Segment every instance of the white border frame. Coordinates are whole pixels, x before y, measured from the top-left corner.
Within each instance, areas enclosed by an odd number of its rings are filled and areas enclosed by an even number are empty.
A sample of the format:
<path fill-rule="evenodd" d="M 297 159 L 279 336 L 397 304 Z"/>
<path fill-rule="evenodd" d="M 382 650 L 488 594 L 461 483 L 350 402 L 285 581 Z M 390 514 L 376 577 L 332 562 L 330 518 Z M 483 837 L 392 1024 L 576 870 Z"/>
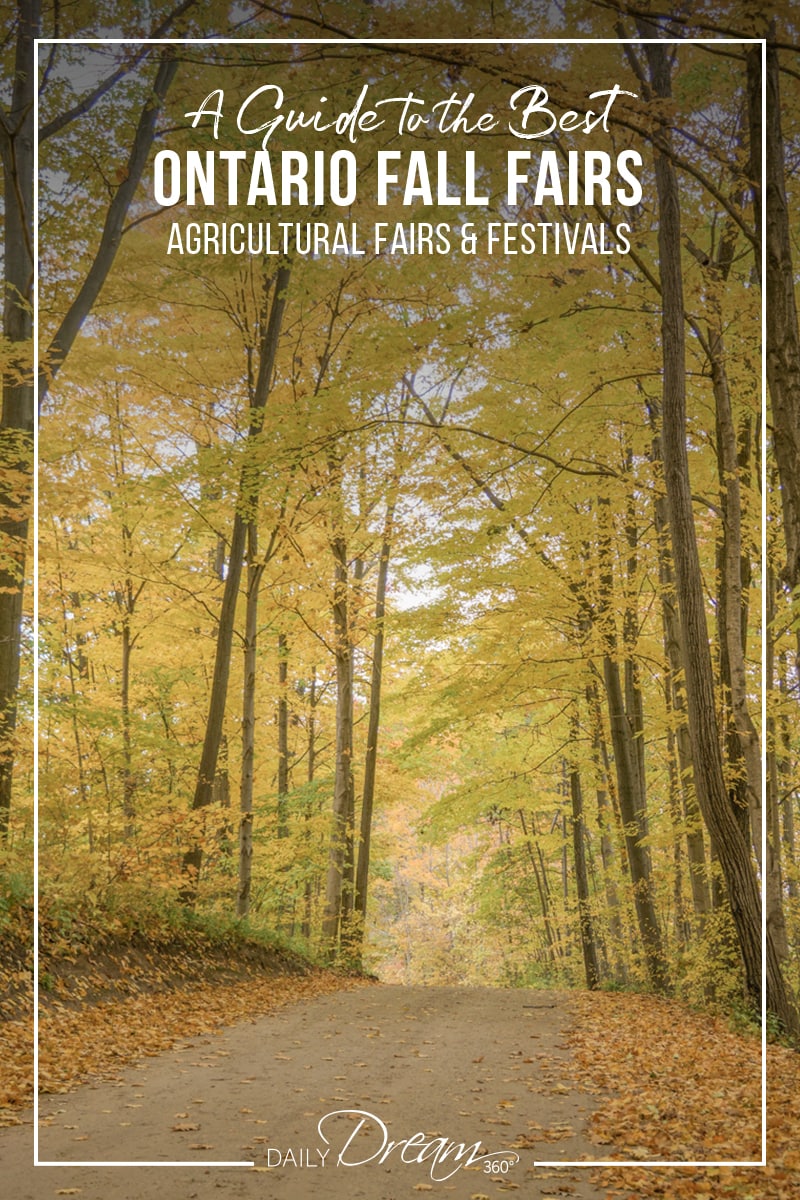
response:
<path fill-rule="evenodd" d="M 39 37 L 34 40 L 35 69 L 38 74 L 41 46 L 222 46 L 409 46 L 506 46 L 511 43 L 521 46 L 584 46 L 590 42 L 607 46 L 643 46 L 647 43 L 661 43 L 670 46 L 760 46 L 762 50 L 762 233 L 766 227 L 766 37 L 464 37 L 460 38 L 432 37 Z M 204 1166 L 255 1166 L 253 1162 L 210 1162 L 206 1159 L 192 1159 L 187 1162 L 129 1162 L 120 1159 L 113 1162 L 75 1162 L 70 1159 L 52 1162 L 38 1158 L 38 652 L 34 664 L 34 1166 Z M 762 879 L 762 1156 L 759 1161 L 720 1159 L 698 1162 L 628 1159 L 593 1159 L 575 1163 L 534 1159 L 534 1168 L 618 1168 L 631 1165 L 641 1169 L 660 1169 L 666 1166 L 699 1166 L 705 1168 L 766 1166 L 766 909 Z M 766 451 L 762 456 L 762 631 L 762 792 L 766 795 L 766 628 Z M 36 381 L 36 407 L 38 411 L 38 260 L 38 88 L 34 89 L 34 374 Z M 34 637 L 38 645 L 38 424 L 34 427 Z M 766 446 L 766 238 L 762 235 L 762 447 Z M 762 862 L 766 863 L 766 822 L 762 821 Z"/>

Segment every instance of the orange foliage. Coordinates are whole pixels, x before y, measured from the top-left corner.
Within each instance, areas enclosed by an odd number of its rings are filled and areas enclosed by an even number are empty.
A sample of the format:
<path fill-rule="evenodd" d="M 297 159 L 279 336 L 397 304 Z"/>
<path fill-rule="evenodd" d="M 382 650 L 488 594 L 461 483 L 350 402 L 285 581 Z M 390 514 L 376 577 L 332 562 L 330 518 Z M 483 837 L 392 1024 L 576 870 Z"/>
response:
<path fill-rule="evenodd" d="M 192 1036 L 276 1010 L 284 1005 L 345 988 L 365 985 L 367 981 L 340 976 L 330 971 L 314 970 L 302 975 L 257 973 L 233 984 L 207 983 L 160 992 L 155 1006 L 151 995 L 143 993 L 74 1008 L 74 1002 L 56 1002 L 40 1013 L 39 1032 L 41 1093 L 68 1092 L 88 1076 L 113 1077 L 123 1066 L 169 1049 L 180 1038 Z M 0 1094 L 0 1126 L 20 1123 L 15 1111 L 33 1103 L 32 1019 L 29 1014 L 0 1028 L 0 1045 L 4 1066 L 4 1086 Z"/>
<path fill-rule="evenodd" d="M 680 1004 L 648 995 L 582 994 L 577 1001 L 578 1020 L 569 1037 L 587 1089 L 604 1093 L 591 1122 L 590 1136 L 598 1145 L 598 1156 L 611 1159 L 759 1160 L 761 1156 L 761 1048 L 758 1038 L 733 1033 L 722 1020 L 689 1010 Z M 781 1046 L 767 1046 L 768 1167 L 764 1168 L 699 1167 L 648 1169 L 626 1167 L 604 1169 L 598 1177 L 609 1198 L 673 1197 L 677 1200 L 785 1200 L 798 1196 L 800 1114 L 797 1104 L 798 1054 Z"/>

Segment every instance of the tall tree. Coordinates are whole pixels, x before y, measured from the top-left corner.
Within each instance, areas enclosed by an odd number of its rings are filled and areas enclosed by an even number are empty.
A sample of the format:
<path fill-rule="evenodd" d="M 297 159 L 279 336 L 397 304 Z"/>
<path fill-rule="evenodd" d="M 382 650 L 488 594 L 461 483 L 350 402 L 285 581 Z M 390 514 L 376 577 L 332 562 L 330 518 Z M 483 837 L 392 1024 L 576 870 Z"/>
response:
<path fill-rule="evenodd" d="M 599 506 L 602 525 L 599 533 L 601 566 L 601 613 L 604 639 L 603 674 L 617 782 L 617 794 L 622 817 L 636 913 L 648 975 L 654 988 L 662 992 L 670 991 L 669 971 L 654 900 L 651 863 L 646 841 L 647 836 L 645 778 L 642 748 L 643 744 L 638 692 L 631 686 L 632 662 L 629 651 L 624 658 L 628 704 L 623 688 L 619 664 L 620 655 L 611 607 L 612 580 L 608 523 L 609 503 L 604 497 Z"/>
<path fill-rule="evenodd" d="M 263 322 L 258 369 L 250 412 L 245 463 L 241 472 L 231 535 L 227 569 L 217 632 L 215 657 L 207 720 L 192 807 L 193 812 L 200 810 L 214 802 L 213 789 L 225 713 L 237 604 L 246 546 L 247 532 L 257 508 L 260 491 L 260 470 L 253 458 L 263 424 L 266 407 L 272 384 L 291 271 L 290 265 L 280 265 L 272 282 L 268 318 Z M 202 860 L 202 846 L 198 842 L 184 855 L 184 867 L 188 877 L 182 891 L 183 900 L 193 901 Z"/>
<path fill-rule="evenodd" d="M 0 420 L 0 677 L 0 838 L 6 835 L 10 813 L 20 661 L 22 606 L 31 486 L 34 416 L 33 383 L 31 365 L 33 261 L 33 165 L 34 145 L 33 106 L 36 77 L 34 69 L 34 39 L 39 36 L 41 14 L 39 0 L 18 0 L 16 53 L 10 108 L 0 115 L 0 151 L 2 155 L 5 212 L 4 257 L 3 334 L 11 350 L 3 372 L 2 413 Z"/>
<path fill-rule="evenodd" d="M 743 962 L 747 994 L 758 1012 L 761 1002 L 761 902 L 749 847 L 728 803 L 714 693 L 712 667 L 693 512 L 686 439 L 686 368 L 681 236 L 680 190 L 675 167 L 669 154 L 669 132 L 663 125 L 656 146 L 656 178 L 659 207 L 659 267 L 662 291 L 663 433 L 664 472 L 685 660 L 687 696 L 696 786 L 702 813 L 716 845 L 724 875 Z M 767 929 L 767 1004 L 788 1032 L 798 1032 L 798 1018 L 785 987 L 774 942 Z M 645 47 L 653 95 L 663 101 L 671 96 L 671 64 L 665 45 L 651 40 Z M 651 38 L 659 31 L 644 21 L 641 34 Z"/>
<path fill-rule="evenodd" d="M 573 855 L 581 948 L 583 957 L 586 986 L 590 991 L 598 987 L 600 980 L 597 949 L 590 906 L 589 883 L 586 863 L 585 826 L 581 777 L 578 763 L 574 761 L 569 764 L 569 775 L 572 822 Z M 573 745 L 578 742 L 578 726 L 577 717 L 572 718 Z"/>
<path fill-rule="evenodd" d="M 686 833 L 687 856 L 694 912 L 702 924 L 711 908 L 711 897 L 708 883 L 705 841 L 693 783 L 691 739 L 686 717 L 684 661 L 679 618 L 676 603 L 673 566 L 669 544 L 668 512 L 663 487 L 663 460 L 661 438 L 661 406 L 650 401 L 647 407 L 653 432 L 651 458 L 656 468 L 656 493 L 653 506 L 654 521 L 658 543 L 658 571 L 661 590 L 661 610 L 667 671 L 665 686 L 669 711 L 675 714 L 677 721 L 674 739 L 678 767 L 676 785 L 680 792 Z"/>
<path fill-rule="evenodd" d="M 780 68 L 776 46 L 768 44 L 766 54 L 766 227 L 762 232 L 766 242 L 766 294 L 769 317 L 766 328 L 766 368 L 773 420 L 773 445 L 780 478 L 786 558 L 782 573 L 788 588 L 795 589 L 800 583 L 800 347 L 789 212 L 785 178 L 785 160 L 781 116 Z M 748 55 L 753 180 L 760 177 L 761 119 L 761 78 L 759 48 L 753 48 Z M 755 188 L 755 218 L 760 226 L 760 189 Z"/>

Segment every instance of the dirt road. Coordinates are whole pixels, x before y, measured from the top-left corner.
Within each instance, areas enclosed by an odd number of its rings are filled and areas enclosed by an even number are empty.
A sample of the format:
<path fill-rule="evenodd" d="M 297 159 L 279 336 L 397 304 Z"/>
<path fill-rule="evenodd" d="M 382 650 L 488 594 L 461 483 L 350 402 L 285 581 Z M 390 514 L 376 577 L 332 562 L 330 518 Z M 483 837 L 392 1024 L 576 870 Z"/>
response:
<path fill-rule="evenodd" d="M 582 1135 L 593 1098 L 574 1089 L 559 1066 L 569 1057 L 562 1040 L 569 1016 L 567 995 L 540 991 L 376 986 L 324 996 L 197 1039 L 121 1073 L 116 1082 L 87 1084 L 73 1094 L 42 1098 L 39 1159 L 62 1162 L 135 1160 L 151 1166 L 32 1166 L 32 1123 L 0 1131 L 0 1166 L 5 1194 L 17 1200 L 40 1200 L 58 1195 L 78 1195 L 83 1200 L 278 1200 L 399 1200 L 426 1192 L 466 1200 L 516 1192 L 523 1197 L 568 1196 L 599 1200 L 602 1193 L 590 1184 L 590 1169 L 536 1167 L 535 1162 L 601 1157 Z M 248 1162 L 255 1166 L 211 1166 L 216 1163 Z M 156 1165 L 186 1161 L 190 1166 Z"/>

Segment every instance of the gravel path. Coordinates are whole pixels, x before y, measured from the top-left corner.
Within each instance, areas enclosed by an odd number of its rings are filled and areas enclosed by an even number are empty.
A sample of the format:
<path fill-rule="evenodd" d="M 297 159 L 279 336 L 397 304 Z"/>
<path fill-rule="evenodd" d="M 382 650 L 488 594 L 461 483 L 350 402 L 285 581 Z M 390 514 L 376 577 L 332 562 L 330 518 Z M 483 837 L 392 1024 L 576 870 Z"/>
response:
<path fill-rule="evenodd" d="M 516 1192 L 524 1198 L 554 1196 L 601 1200 L 603 1193 L 590 1184 L 591 1169 L 535 1167 L 535 1160 L 566 1162 L 603 1157 L 581 1133 L 595 1100 L 574 1089 L 559 1067 L 570 1055 L 563 1043 L 570 999 L 561 993 L 481 988 L 375 986 L 326 995 L 182 1044 L 121 1073 L 118 1081 L 84 1085 L 73 1094 L 41 1099 L 39 1158 L 64 1162 L 132 1160 L 156 1164 L 187 1160 L 190 1166 L 32 1166 L 32 1124 L 0 1131 L 0 1161 L 5 1195 L 24 1200 L 74 1194 L 84 1200 L 337 1200 L 400 1200 L 428 1192 L 457 1200 L 482 1200 Z M 208 1164 L 250 1161 L 254 1167 Z"/>

